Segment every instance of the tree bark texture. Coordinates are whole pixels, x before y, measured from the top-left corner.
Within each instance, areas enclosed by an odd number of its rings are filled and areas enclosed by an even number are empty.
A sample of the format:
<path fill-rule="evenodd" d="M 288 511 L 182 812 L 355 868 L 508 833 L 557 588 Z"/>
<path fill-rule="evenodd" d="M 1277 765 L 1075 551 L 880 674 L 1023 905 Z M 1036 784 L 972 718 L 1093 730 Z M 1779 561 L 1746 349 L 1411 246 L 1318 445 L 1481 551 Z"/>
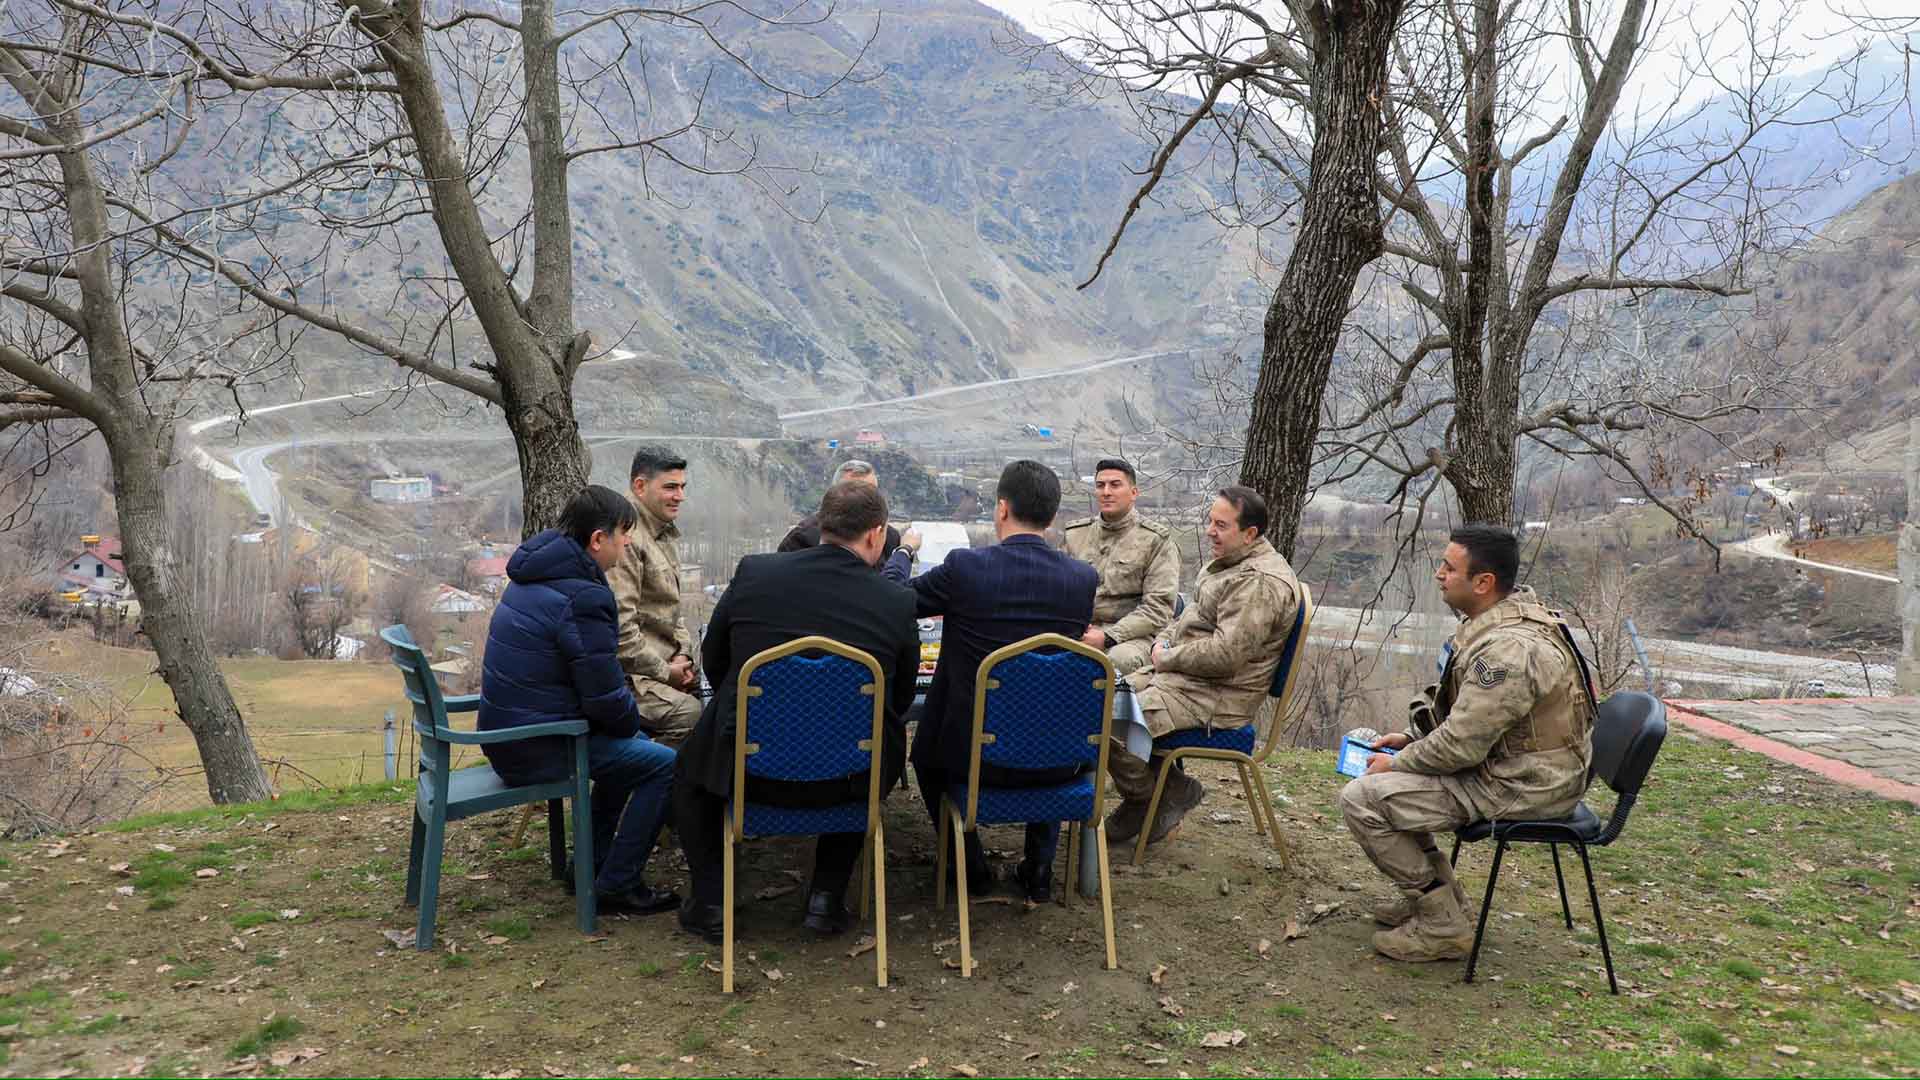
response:
<path fill-rule="evenodd" d="M 1504 221 L 1495 204 L 1496 132 L 1498 14 L 1491 0 L 1474 0 L 1475 49 L 1467 66 L 1465 131 L 1468 150 L 1465 189 L 1468 226 L 1468 260 L 1464 286 L 1450 318 L 1456 403 L 1457 450 L 1450 457 L 1446 475 L 1460 502 L 1463 517 L 1468 521 L 1504 525 L 1511 516 L 1519 384 L 1519 359 L 1498 348 L 1488 353 L 1490 307 L 1496 294 L 1504 306 L 1505 283 L 1495 283 L 1496 268 L 1504 268 Z"/>
<path fill-rule="evenodd" d="M 195 607 L 170 540 L 164 472 L 171 459 L 174 430 L 171 418 L 155 414 L 143 398 L 114 273 L 110 221 L 103 192 L 86 149 L 69 149 L 57 154 L 74 250 L 73 275 L 79 285 L 79 314 L 86 344 L 90 388 L 77 387 L 51 371 L 16 371 L 92 421 L 106 442 L 111 459 L 124 563 L 142 610 L 141 625 L 158 658 L 160 673 L 173 694 L 179 715 L 196 739 L 211 798 L 217 803 L 258 801 L 273 794 L 242 718 L 211 650 L 202 614 Z M 52 91 L 27 85 L 45 95 L 44 100 L 29 99 L 52 132 L 69 147 L 82 145 L 81 117 Z"/>
<path fill-rule="evenodd" d="M 1468 522 L 1512 524 L 1522 377 L 1531 336 L 1550 297 L 1549 279 L 1558 262 L 1570 216 L 1596 148 L 1620 100 L 1633 60 L 1639 54 L 1651 0 L 1625 0 L 1600 70 L 1591 85 L 1531 251 L 1513 282 L 1507 264 L 1509 192 L 1495 190 L 1503 163 L 1496 112 L 1499 99 L 1499 52 L 1503 28 L 1499 0 L 1471 0 L 1475 39 L 1466 81 L 1467 203 L 1469 260 L 1464 285 L 1448 293 L 1453 309 L 1448 319 L 1456 400 L 1454 442 L 1444 473 Z"/>
<path fill-rule="evenodd" d="M 1362 270 L 1381 254 L 1384 240 L 1375 184 L 1389 49 L 1405 0 L 1341 0 L 1321 9 L 1324 16 L 1315 30 L 1313 95 L 1316 126 L 1308 185 L 1293 246 L 1265 318 L 1262 356 L 1243 452 L 1240 480 L 1269 501 L 1271 542 L 1291 558 L 1309 488 L 1315 443 L 1320 429 L 1322 400 L 1354 287 Z"/>
<path fill-rule="evenodd" d="M 521 8 L 523 51 L 527 59 L 527 120 L 535 234 L 535 269 L 530 297 L 522 300 L 493 249 L 486 222 L 477 206 L 438 84 L 427 43 L 422 4 L 378 11 L 344 0 L 342 5 L 362 11 L 356 24 L 390 65 L 427 185 L 435 226 L 493 353 L 491 371 L 521 465 L 525 537 L 554 524 L 567 501 L 589 482 L 591 456 L 579 433 L 572 395 L 573 375 L 586 348 L 574 333 L 572 315 L 571 234 L 563 127 L 558 92 L 552 9 L 550 0 L 529 0 Z"/>
<path fill-rule="evenodd" d="M 114 430 L 103 430 L 110 453 L 124 565 L 141 605 L 140 626 L 157 655 L 160 674 L 173 694 L 177 712 L 194 737 L 211 799 L 216 803 L 252 802 L 269 798 L 273 794 L 243 718 L 214 657 L 203 618 L 182 575 L 182 555 L 171 545 L 164 471 L 171 457 L 172 424 L 135 421 Z"/>

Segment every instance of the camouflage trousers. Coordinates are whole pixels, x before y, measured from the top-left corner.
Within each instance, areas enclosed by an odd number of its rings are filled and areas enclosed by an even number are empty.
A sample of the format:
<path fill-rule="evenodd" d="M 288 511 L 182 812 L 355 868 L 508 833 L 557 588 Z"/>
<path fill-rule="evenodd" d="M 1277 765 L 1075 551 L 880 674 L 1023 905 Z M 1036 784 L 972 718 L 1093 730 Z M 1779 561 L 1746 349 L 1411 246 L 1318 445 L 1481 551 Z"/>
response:
<path fill-rule="evenodd" d="M 1145 666 L 1149 662 L 1153 639 L 1150 637 L 1134 639 L 1116 644 L 1107 654 L 1117 675 L 1125 676 Z"/>
<path fill-rule="evenodd" d="M 635 696 L 642 727 L 656 742 L 677 749 L 692 731 L 702 714 L 701 698 L 681 691 L 663 682 L 640 676 L 633 676 L 630 680 Z"/>
<path fill-rule="evenodd" d="M 1437 850 L 1432 834 L 1437 831 L 1457 829 L 1477 819 L 1475 813 L 1446 786 L 1442 778 L 1399 771 L 1364 775 L 1349 782 L 1340 793 L 1339 802 L 1345 823 L 1368 858 L 1394 884 L 1404 890 L 1420 889 L 1432 882 L 1435 873 L 1428 854 Z"/>

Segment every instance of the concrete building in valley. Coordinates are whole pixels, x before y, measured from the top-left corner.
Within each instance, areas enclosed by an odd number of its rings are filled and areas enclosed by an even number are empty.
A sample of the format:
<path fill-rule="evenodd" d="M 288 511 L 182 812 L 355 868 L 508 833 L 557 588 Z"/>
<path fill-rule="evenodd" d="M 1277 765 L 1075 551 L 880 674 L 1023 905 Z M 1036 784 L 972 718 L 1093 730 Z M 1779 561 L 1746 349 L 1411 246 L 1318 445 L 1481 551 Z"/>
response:
<path fill-rule="evenodd" d="M 397 503 L 427 501 L 432 498 L 433 492 L 431 480 L 425 476 L 403 477 L 377 478 L 371 481 L 371 496 L 375 501 Z"/>

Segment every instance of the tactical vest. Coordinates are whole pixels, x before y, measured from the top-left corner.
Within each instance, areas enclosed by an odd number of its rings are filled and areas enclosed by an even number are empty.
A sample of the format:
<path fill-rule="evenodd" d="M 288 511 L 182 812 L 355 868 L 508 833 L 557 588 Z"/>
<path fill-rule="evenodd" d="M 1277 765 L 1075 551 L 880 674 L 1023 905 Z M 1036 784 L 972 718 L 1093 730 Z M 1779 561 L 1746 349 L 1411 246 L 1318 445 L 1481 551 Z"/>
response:
<path fill-rule="evenodd" d="M 1555 645 L 1580 677 L 1571 691 L 1576 700 L 1567 702 L 1569 687 L 1554 687 L 1535 702 L 1526 719 L 1509 730 L 1495 747 L 1489 758 L 1500 758 L 1568 748 L 1584 749 L 1595 718 L 1597 700 L 1588 663 L 1559 614 L 1537 603 L 1512 604 L 1476 632 L 1469 644 L 1497 631 L 1506 630 Z M 1450 712 L 1462 673 L 1457 670 L 1460 656 L 1470 649 L 1453 647 L 1449 640 L 1435 708 L 1441 723 Z"/>

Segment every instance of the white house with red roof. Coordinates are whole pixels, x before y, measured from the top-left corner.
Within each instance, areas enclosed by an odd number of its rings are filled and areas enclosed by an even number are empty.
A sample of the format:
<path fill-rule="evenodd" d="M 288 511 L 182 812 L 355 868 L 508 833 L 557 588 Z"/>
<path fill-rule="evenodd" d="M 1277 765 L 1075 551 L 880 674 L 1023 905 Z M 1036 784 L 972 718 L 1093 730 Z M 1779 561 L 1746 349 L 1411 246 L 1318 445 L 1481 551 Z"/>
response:
<path fill-rule="evenodd" d="M 118 537 L 107 537 L 89 534 L 80 538 L 80 548 L 70 552 L 54 575 L 56 585 L 64 591 L 83 591 L 90 601 L 124 602 L 132 599 L 133 594 L 122 559 L 121 543 Z"/>

